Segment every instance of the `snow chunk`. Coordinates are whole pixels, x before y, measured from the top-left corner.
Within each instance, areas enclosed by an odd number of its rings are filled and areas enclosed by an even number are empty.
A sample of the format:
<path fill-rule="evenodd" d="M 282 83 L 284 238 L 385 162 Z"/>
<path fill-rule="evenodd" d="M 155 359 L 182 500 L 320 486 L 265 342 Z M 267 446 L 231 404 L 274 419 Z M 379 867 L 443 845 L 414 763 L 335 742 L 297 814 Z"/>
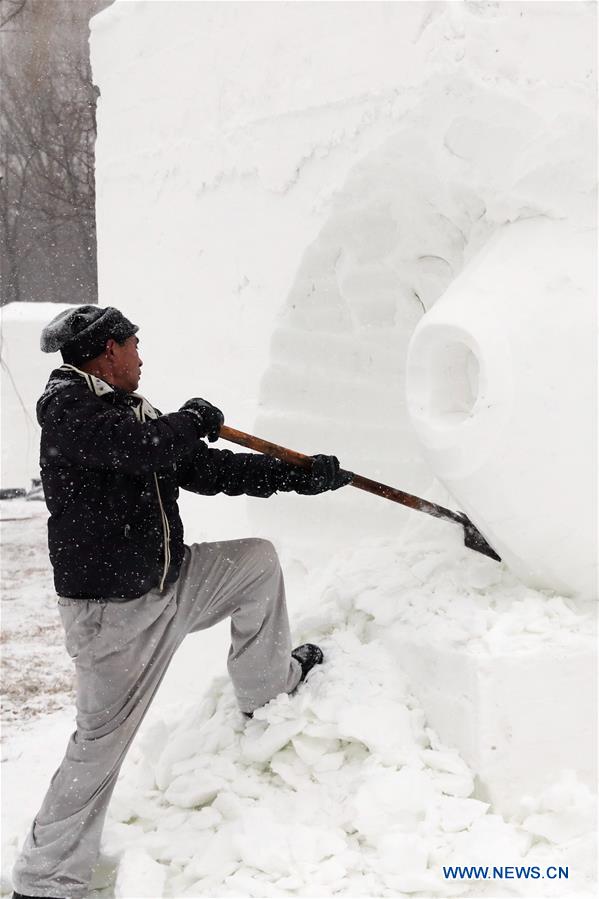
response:
<path fill-rule="evenodd" d="M 475 799 L 465 799 L 448 796 L 442 796 L 439 801 L 440 819 L 441 826 L 444 831 L 451 832 L 455 832 L 467 829 L 476 819 L 487 813 L 490 807 L 488 803 L 485 803 Z"/>
<path fill-rule="evenodd" d="M 358 831 L 376 845 L 380 837 L 392 829 L 407 832 L 415 831 L 424 818 L 428 807 L 434 801 L 435 789 L 432 780 L 426 773 L 412 767 L 407 766 L 398 771 L 382 768 L 373 772 L 369 771 L 352 802 L 354 812 L 353 821 Z"/>
<path fill-rule="evenodd" d="M 166 879 L 166 868 L 154 860 L 143 848 L 131 848 L 124 853 L 119 865 L 116 879 L 115 894 L 116 899 L 129 899 L 134 896 L 138 899 L 160 899 L 164 894 L 164 887 Z"/>
<path fill-rule="evenodd" d="M 304 734 L 300 734 L 292 739 L 292 744 L 299 758 L 308 766 L 313 766 L 322 761 L 323 757 L 330 753 L 336 753 L 340 746 L 339 740 L 323 739 L 308 736 Z"/>
<path fill-rule="evenodd" d="M 189 808 L 207 805 L 212 802 L 221 790 L 225 787 L 226 783 L 223 779 L 215 777 L 202 773 L 195 773 L 178 776 L 169 786 L 164 795 L 166 800 L 173 805 L 183 808 Z"/>
<path fill-rule="evenodd" d="M 248 726 L 248 731 L 241 744 L 241 752 L 243 757 L 249 761 L 256 762 L 266 762 L 277 752 L 281 749 L 297 734 L 301 732 L 305 723 L 303 719 L 288 721 L 273 725 L 269 725 L 263 730 L 256 721 L 256 726 Z"/>
<path fill-rule="evenodd" d="M 376 706 L 352 705 L 343 710 L 339 715 L 338 721 L 340 736 L 345 739 L 351 738 L 359 740 L 373 752 L 379 754 L 383 762 L 390 764 L 406 761 L 406 747 L 411 747 L 413 743 L 413 732 L 410 714 L 408 709 L 395 703 L 382 700 Z"/>
<path fill-rule="evenodd" d="M 212 877 L 216 877 L 219 881 L 231 875 L 238 867 L 240 860 L 240 856 L 234 845 L 232 825 L 227 823 L 214 833 L 202 849 L 187 867 L 185 873 L 188 878 L 202 879 Z"/>
<path fill-rule="evenodd" d="M 299 815 L 290 819 L 279 818 L 272 810 L 265 808 L 247 809 L 237 824 L 234 842 L 243 862 L 250 866 L 271 874 L 284 876 L 297 865 L 314 865 L 343 851 L 345 847 L 344 839 L 332 829 L 325 828 L 312 821 L 307 823 L 303 822 Z"/>
<path fill-rule="evenodd" d="M 535 804 L 537 808 L 536 812 L 527 816 L 522 824 L 523 828 L 536 836 L 540 836 L 555 844 L 567 842 L 591 831 L 596 820 L 596 798 L 586 786 L 578 782 L 575 772 L 568 771 L 563 773 L 560 781 L 545 791 Z"/>

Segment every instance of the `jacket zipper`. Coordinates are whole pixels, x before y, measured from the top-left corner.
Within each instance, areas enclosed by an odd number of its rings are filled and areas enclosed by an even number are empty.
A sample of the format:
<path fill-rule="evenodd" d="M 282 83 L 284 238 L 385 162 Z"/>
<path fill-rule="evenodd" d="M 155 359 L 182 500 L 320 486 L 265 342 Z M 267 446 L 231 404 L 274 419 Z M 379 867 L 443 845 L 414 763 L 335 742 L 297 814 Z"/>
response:
<path fill-rule="evenodd" d="M 170 566 L 170 529 L 167 517 L 163 507 L 161 495 L 158 482 L 157 474 L 154 472 L 154 478 L 161 515 L 163 530 L 164 556 L 164 562 L 163 573 L 160 585 L 160 591 L 164 590 L 164 582 Z"/>
<path fill-rule="evenodd" d="M 161 517 L 163 533 L 164 559 L 163 572 L 159 588 L 162 593 L 165 581 L 170 565 L 171 556 L 170 555 L 170 529 L 167 517 L 163 505 L 157 475 L 154 471 L 154 479 Z M 145 416 L 142 405 L 140 409 L 140 420 L 145 423 Z"/>

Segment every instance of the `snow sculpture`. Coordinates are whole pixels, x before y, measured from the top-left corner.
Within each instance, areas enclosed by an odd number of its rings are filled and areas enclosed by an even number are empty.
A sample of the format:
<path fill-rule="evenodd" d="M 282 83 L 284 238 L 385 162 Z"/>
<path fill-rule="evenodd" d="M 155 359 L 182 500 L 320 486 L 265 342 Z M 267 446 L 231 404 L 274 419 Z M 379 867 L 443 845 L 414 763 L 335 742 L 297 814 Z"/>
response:
<path fill-rule="evenodd" d="M 594 264 L 596 233 L 568 219 L 538 215 L 501 227 L 417 326 L 409 348 L 407 394 L 411 418 L 431 467 L 509 566 L 525 583 L 588 599 L 597 598 L 595 405 Z"/>
<path fill-rule="evenodd" d="M 593 133 L 591 112 L 582 108 L 556 118 L 496 89 L 459 79 L 459 89 L 439 106 L 438 84 L 429 89 L 392 137 L 357 164 L 334 199 L 329 219 L 304 254 L 273 337 L 270 365 L 261 384 L 261 410 L 257 428 L 295 446 L 316 447 L 323 435 L 348 467 L 419 494 L 427 489 L 431 475 L 412 442 L 416 431 L 431 469 L 453 493 L 453 506 L 464 508 L 519 576 L 534 585 L 587 597 L 594 595 L 595 568 L 593 415 Z M 337 501 L 344 511 L 334 530 L 353 537 L 358 520 L 368 533 L 397 534 L 408 515 L 375 499 L 344 495 Z M 256 507 L 252 516 L 262 527 L 276 521 L 295 537 L 309 539 L 325 503 L 292 516 L 293 498 L 282 506 Z M 448 342 L 451 327 L 466 329 L 474 316 L 482 335 Z M 477 396 L 480 384 L 491 376 L 493 393 Z M 573 526 L 578 533 L 565 552 L 561 545 Z M 436 525 L 440 540 L 448 525 Z M 495 462 L 482 460 L 486 448 Z M 327 391 L 317 389 L 326 377 Z M 492 527 L 496 516 L 505 525 Z"/>
<path fill-rule="evenodd" d="M 141 327 L 142 351 L 147 359 L 143 389 L 163 408 L 173 407 L 191 390 L 219 402 L 233 425 L 308 452 L 337 452 L 346 466 L 420 494 L 427 489 L 433 476 L 417 445 L 405 405 L 405 346 L 416 324 L 498 226 L 528 214 L 543 214 L 559 187 L 550 163 L 577 139 L 567 121 L 592 117 L 592 10 L 583 4 L 376 4 L 260 6 L 117 2 L 93 20 L 91 45 L 94 77 L 100 87 L 96 154 L 100 301 L 121 304 Z M 318 499 L 309 505 L 287 496 L 259 502 L 236 503 L 233 517 L 229 500 L 192 501 L 198 522 L 218 519 L 217 537 L 234 537 L 258 526 L 265 535 L 290 520 L 307 542 L 316 528 L 323 548 L 342 530 L 344 540 L 379 534 L 398 535 L 409 514 L 352 490 L 334 499 L 340 514 L 330 515 Z M 573 166 L 561 193 L 583 191 L 589 165 Z M 527 191 L 511 189 L 527 171 L 534 177 Z M 354 426 L 359 414 L 369 421 L 363 430 Z M 192 525 L 189 536 L 206 536 Z M 553 52 L 557 34 L 563 52 Z"/>

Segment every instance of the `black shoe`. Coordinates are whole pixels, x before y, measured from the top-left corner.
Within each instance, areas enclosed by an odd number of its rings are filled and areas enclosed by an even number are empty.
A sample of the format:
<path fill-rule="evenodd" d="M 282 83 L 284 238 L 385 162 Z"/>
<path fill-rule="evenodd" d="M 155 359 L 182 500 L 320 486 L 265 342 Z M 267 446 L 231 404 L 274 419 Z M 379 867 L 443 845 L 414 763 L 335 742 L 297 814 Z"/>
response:
<path fill-rule="evenodd" d="M 310 670 L 317 664 L 322 664 L 324 656 L 322 650 L 316 645 L 310 643 L 306 643 L 299 646 L 294 649 L 291 654 L 293 658 L 297 660 L 300 664 L 302 671 L 300 682 L 305 680 Z"/>
<path fill-rule="evenodd" d="M 317 645 L 306 643 L 297 647 L 291 652 L 291 656 L 298 661 L 301 667 L 302 673 L 300 679 L 300 683 L 305 680 L 310 670 L 317 664 L 322 664 L 324 658 L 322 650 Z M 253 712 L 241 712 L 247 718 L 253 718 Z"/>

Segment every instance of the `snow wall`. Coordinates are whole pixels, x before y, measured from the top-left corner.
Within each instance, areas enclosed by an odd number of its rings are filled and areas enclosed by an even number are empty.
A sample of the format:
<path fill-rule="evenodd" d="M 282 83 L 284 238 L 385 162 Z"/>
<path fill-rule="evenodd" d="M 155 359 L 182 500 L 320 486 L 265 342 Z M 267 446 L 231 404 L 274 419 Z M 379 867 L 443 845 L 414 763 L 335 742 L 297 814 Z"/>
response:
<path fill-rule="evenodd" d="M 176 408 L 188 396 L 202 395 L 222 407 L 229 424 L 308 452 L 337 452 L 344 466 L 419 494 L 433 487 L 434 446 L 421 427 L 417 440 L 405 396 L 408 347 L 417 326 L 481 251 L 510 229 L 525 227 L 530 247 L 540 240 L 547 222 L 559 221 L 576 238 L 594 227 L 595 6 L 587 3 L 116 3 L 92 21 L 93 76 L 100 89 L 96 154 L 100 303 L 120 306 L 139 326 L 145 365 L 141 390 L 162 409 Z M 512 809 L 515 785 L 542 788 L 564 767 L 573 767 L 591 784 L 594 778 L 593 642 L 572 634 L 565 648 L 548 636 L 523 652 L 511 654 L 509 641 L 483 660 L 463 642 L 418 623 L 410 630 L 409 602 L 396 646 L 430 722 L 472 764 L 496 808 Z M 275 497 L 268 501 L 184 497 L 188 540 L 220 539 L 260 533 L 290 547 L 301 562 L 370 537 L 402 542 L 416 515 L 350 489 L 334 497 Z M 566 289 L 564 307 L 552 302 L 551 314 L 580 316 L 590 334 L 587 251 L 583 291 Z M 574 478 L 589 523 L 594 464 L 584 455 L 584 471 L 562 458 L 559 478 Z M 594 358 L 584 339 L 582 355 L 571 356 L 577 371 L 588 378 Z M 430 539 L 460 543 L 451 526 L 432 521 Z M 519 528 L 531 511 L 516 495 L 509 510 Z M 490 589 L 493 575 L 473 577 L 472 596 Z M 545 764 L 539 764 L 537 734 L 544 733 Z M 524 627 L 520 619 L 508 618 L 505 633 Z M 551 706 L 537 702 L 540 690 L 553 699 Z M 497 265 L 509 270 L 511 247 Z M 480 515 L 488 523 L 495 513 L 490 505 Z M 472 517 L 482 510 L 467 496 Z M 530 430 L 538 425 L 532 405 Z"/>

